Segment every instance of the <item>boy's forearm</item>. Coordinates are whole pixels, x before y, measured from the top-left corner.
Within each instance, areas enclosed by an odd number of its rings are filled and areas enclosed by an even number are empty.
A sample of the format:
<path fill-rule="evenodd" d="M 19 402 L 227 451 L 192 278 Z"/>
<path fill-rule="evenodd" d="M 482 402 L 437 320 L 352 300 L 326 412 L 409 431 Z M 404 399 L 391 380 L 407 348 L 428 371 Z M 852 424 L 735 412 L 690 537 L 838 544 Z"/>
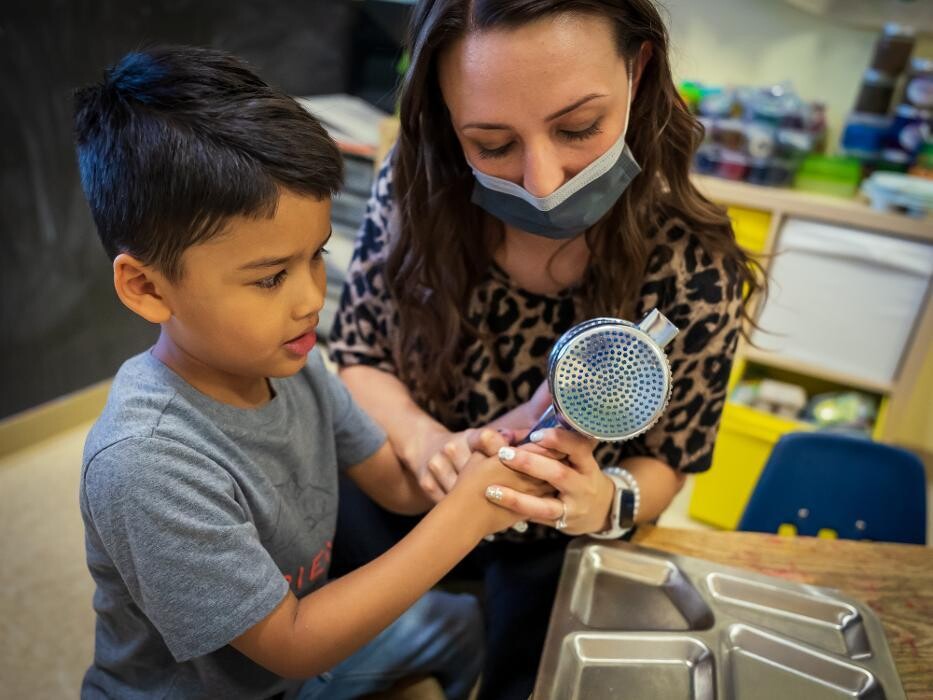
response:
<path fill-rule="evenodd" d="M 248 633 L 254 638 L 246 646 L 251 647 L 263 638 L 261 658 L 235 642 L 235 646 L 266 668 L 286 677 L 307 678 L 320 674 L 351 655 L 395 620 L 479 543 L 484 533 L 477 518 L 472 518 L 462 505 L 463 499 L 449 497 L 436 507 L 396 546 L 369 564 L 329 584 L 299 601 L 291 593 L 283 603 L 288 614 L 278 617 L 278 622 L 263 622 Z"/>
<path fill-rule="evenodd" d="M 424 492 L 419 485 L 414 475 L 399 464 L 399 474 L 394 484 L 395 492 L 392 496 L 392 502 L 383 505 L 390 511 L 404 515 L 417 515 L 425 513 L 433 507 L 434 503 Z"/>

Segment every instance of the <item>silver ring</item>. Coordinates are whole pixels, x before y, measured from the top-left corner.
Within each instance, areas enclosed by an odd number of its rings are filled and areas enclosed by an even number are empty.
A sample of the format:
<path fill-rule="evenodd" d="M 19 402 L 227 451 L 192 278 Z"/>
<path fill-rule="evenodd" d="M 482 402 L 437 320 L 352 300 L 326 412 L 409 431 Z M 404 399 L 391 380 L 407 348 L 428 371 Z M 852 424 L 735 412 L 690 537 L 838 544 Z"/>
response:
<path fill-rule="evenodd" d="M 560 531 L 567 527 L 566 517 L 567 511 L 566 504 L 561 500 L 562 511 L 560 516 L 555 522 L 554 528 Z"/>

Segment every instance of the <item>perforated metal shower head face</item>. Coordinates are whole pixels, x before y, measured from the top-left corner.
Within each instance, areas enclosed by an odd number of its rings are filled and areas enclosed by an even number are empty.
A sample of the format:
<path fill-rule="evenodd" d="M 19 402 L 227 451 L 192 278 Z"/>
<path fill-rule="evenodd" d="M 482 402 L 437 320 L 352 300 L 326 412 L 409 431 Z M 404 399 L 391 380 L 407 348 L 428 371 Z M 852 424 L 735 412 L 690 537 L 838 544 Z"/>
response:
<path fill-rule="evenodd" d="M 617 319 L 595 319 L 573 328 L 558 341 L 549 358 L 549 381 L 555 410 L 563 421 L 579 432 L 602 441 L 618 441 L 630 439 L 649 429 L 658 419 L 667 405 L 671 390 L 670 367 L 663 349 L 646 333 L 630 323 Z"/>

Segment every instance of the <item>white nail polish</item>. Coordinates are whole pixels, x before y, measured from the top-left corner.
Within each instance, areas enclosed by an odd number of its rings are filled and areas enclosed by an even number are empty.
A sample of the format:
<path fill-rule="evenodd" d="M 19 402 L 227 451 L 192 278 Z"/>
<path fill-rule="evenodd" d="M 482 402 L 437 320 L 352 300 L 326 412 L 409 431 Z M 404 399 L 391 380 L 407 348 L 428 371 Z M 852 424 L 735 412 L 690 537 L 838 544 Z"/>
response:
<path fill-rule="evenodd" d="M 498 454 L 500 460 L 510 461 L 514 459 L 516 454 L 514 449 L 510 447 L 504 446 L 499 449 Z"/>
<path fill-rule="evenodd" d="M 502 500 L 502 492 L 500 487 L 494 486 L 488 486 L 485 492 L 487 499 L 498 502 Z"/>
<path fill-rule="evenodd" d="M 541 440 L 544 436 L 543 430 L 536 430 L 530 434 L 529 439 L 532 442 L 536 443 Z"/>

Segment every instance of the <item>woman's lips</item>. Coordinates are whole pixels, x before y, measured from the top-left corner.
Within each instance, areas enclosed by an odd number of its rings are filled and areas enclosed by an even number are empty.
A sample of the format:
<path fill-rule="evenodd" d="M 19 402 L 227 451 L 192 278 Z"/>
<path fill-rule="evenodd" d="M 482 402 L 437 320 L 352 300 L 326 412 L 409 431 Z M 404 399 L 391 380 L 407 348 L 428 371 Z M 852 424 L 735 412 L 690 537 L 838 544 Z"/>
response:
<path fill-rule="evenodd" d="M 292 353 L 299 356 L 307 355 L 316 344 L 317 338 L 315 331 L 311 330 L 288 341 L 283 346 Z"/>

